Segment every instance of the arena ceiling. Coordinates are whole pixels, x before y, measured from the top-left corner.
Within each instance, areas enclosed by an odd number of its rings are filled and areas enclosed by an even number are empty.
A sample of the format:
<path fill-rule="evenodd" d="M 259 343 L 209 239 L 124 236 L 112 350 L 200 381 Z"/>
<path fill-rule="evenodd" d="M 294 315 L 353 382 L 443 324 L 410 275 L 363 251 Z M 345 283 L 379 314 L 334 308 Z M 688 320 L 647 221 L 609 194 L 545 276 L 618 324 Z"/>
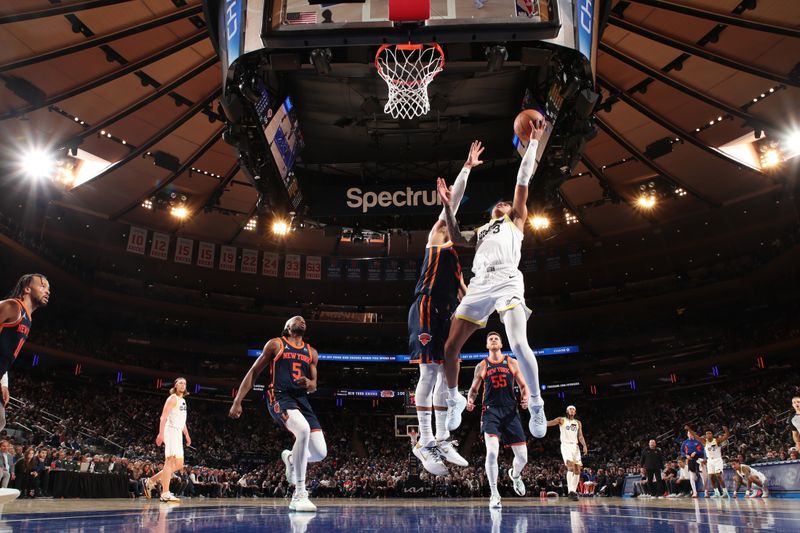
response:
<path fill-rule="evenodd" d="M 57 203 L 71 210 L 206 240 L 252 245 L 264 244 L 267 237 L 242 230 L 255 211 L 257 193 L 237 163 L 235 151 L 220 138 L 224 125 L 219 106 L 222 72 L 205 24 L 200 0 L 7 0 L 0 7 L 0 117 L 5 161 L 13 160 L 31 148 L 72 149 L 108 167 L 60 196 Z M 800 129 L 800 3 L 781 0 L 615 0 L 599 47 L 597 81 L 603 100 L 596 116 L 598 135 L 588 143 L 580 164 L 560 188 L 563 203 L 580 222 L 559 230 L 557 240 L 585 241 L 632 231 L 647 231 L 661 224 L 743 205 L 786 190 L 786 182 L 796 171 L 796 160 L 771 168 L 761 168 L 754 133 L 766 132 L 768 143 Z M 471 83 L 451 88 L 448 113 L 459 113 L 461 128 L 440 148 L 408 140 L 382 150 L 379 172 L 393 172 L 410 180 L 426 179 L 461 158 L 469 138 L 484 138 L 489 145 L 488 159 L 507 159 L 511 122 L 518 107 L 517 97 L 510 103 L 498 95 L 514 84 L 519 65 L 507 64 L 502 71 L 475 76 Z M 299 164 L 313 176 L 302 181 L 314 203 L 314 188 L 330 179 L 351 179 L 364 174 L 365 163 L 358 160 L 369 126 L 362 99 L 350 99 L 352 89 L 335 76 L 321 77 L 307 64 L 293 79 L 296 103 L 308 144 Z M 141 203 L 164 189 L 187 195 L 189 217 L 180 221 L 165 211 L 146 210 Z M 652 182 L 667 193 L 653 211 L 642 211 L 636 204 L 641 186 Z M 363 83 L 379 91 L 382 83 L 367 62 L 337 67 L 363 73 Z M 31 185 L 21 180 L 12 185 L 23 189 Z M 329 171 L 325 178 L 310 172 Z"/>

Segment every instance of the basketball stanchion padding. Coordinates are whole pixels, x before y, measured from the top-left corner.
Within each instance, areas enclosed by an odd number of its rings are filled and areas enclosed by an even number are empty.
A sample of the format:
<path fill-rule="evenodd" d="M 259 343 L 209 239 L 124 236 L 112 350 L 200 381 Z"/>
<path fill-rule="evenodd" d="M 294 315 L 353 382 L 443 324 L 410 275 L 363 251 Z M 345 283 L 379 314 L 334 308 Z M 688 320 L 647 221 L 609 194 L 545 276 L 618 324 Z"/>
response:
<path fill-rule="evenodd" d="M 405 22 L 424 21 L 430 19 L 430 0 L 389 0 L 389 19 L 393 22 Z"/>

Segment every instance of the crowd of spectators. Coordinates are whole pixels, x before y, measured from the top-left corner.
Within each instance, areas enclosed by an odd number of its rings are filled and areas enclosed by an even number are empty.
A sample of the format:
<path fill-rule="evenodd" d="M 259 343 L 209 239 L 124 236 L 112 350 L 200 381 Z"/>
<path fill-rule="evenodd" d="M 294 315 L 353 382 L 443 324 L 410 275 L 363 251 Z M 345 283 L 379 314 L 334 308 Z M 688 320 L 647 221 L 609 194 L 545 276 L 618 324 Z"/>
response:
<path fill-rule="evenodd" d="M 0 444 L 0 483 L 17 487 L 28 497 L 48 495 L 48 471 L 86 463 L 81 471 L 127 475 L 131 497 L 142 497 L 142 480 L 161 468 L 162 452 L 154 443 L 164 393 L 129 389 L 118 384 L 48 377 L 33 373 L 16 373 L 13 384 L 16 398 L 8 408 L 7 436 Z M 622 495 L 625 474 L 639 474 L 641 452 L 654 438 L 666 462 L 664 473 L 669 489 L 681 493 L 679 455 L 686 422 L 699 430 L 720 431 L 723 424 L 732 428 L 725 454 L 739 456 L 746 464 L 797 457 L 786 429 L 790 397 L 796 393 L 797 373 L 790 371 L 685 391 L 679 395 L 641 394 L 634 401 L 596 400 L 579 404 L 579 413 L 591 453 L 585 457 L 580 492 L 602 496 Z M 430 477 L 410 454 L 410 440 L 394 437 L 394 414 L 379 409 L 371 413 L 366 402 L 344 412 L 322 404 L 318 409 L 328 444 L 328 458 L 309 467 L 309 488 L 315 497 L 377 498 L 398 496 L 475 497 L 489 493 L 483 466 L 484 451 L 475 414 L 465 416 L 463 428 L 456 436 L 462 443 L 461 452 L 472 464 L 464 468 L 451 467 L 448 477 Z M 226 418 L 227 403 L 190 396 L 189 425 L 195 448 L 187 450 L 187 467 L 173 477 L 172 492 L 183 497 L 286 497 L 291 491 L 285 479 L 279 450 L 291 446 L 291 435 L 276 427 L 260 406 L 250 405 L 241 421 Z M 564 469 L 560 456 L 557 432 L 529 442 L 529 464 L 522 473 L 529 495 L 565 494 Z M 500 493 L 513 494 L 509 479 L 500 478 Z M 547 404 L 550 417 L 560 416 L 557 402 Z M 511 455 L 501 458 L 500 472 L 510 467 Z"/>

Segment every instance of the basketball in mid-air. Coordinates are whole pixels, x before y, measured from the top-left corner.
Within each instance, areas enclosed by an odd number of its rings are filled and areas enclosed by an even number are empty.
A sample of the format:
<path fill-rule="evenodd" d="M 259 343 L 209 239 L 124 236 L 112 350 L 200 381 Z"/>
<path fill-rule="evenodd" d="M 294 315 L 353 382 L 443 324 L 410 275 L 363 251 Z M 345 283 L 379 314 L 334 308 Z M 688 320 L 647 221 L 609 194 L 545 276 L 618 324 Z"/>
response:
<path fill-rule="evenodd" d="M 530 122 L 536 123 L 545 120 L 544 116 L 541 113 L 534 109 L 525 109 L 516 116 L 514 123 L 514 131 L 518 138 L 526 142 L 530 138 L 531 130 Z"/>

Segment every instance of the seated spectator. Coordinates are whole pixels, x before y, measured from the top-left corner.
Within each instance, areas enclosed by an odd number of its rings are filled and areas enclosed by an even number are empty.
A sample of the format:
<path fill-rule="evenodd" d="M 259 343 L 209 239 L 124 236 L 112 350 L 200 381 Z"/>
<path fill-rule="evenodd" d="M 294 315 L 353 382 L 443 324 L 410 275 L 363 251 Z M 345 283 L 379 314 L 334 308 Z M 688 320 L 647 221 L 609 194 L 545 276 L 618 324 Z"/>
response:
<path fill-rule="evenodd" d="M 20 498 L 33 498 L 35 495 L 35 490 L 37 483 L 37 479 L 38 475 L 34 469 L 34 461 L 35 453 L 34 448 L 30 447 L 25 450 L 23 455 L 18 459 L 15 465 L 15 486 L 20 492 Z"/>

